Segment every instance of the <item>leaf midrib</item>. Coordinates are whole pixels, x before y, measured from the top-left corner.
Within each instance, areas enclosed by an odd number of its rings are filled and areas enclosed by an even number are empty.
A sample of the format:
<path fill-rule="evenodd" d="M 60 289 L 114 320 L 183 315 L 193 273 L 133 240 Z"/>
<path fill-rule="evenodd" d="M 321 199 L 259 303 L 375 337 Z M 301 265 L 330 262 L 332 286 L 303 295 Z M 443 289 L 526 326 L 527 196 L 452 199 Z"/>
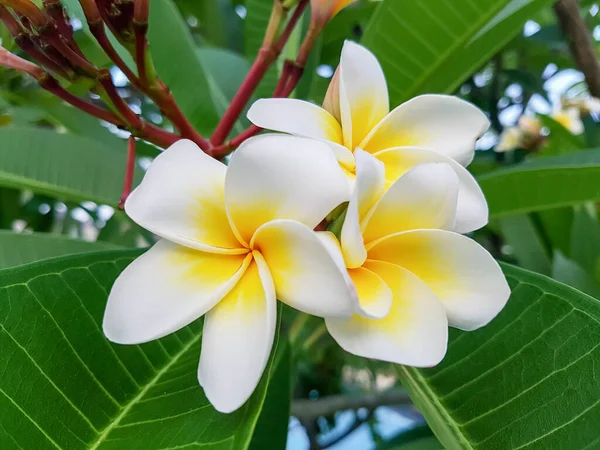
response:
<path fill-rule="evenodd" d="M 120 414 L 113 419 L 102 431 L 94 445 L 88 450 L 96 450 L 106 439 L 112 430 L 118 426 L 120 422 L 124 419 L 132 408 L 142 400 L 142 399 L 153 386 L 157 384 L 161 377 L 167 373 L 177 362 L 180 358 L 192 348 L 202 338 L 202 333 L 200 333 L 194 337 L 159 371 L 155 375 L 136 396 L 128 403 L 124 406 Z"/>
<path fill-rule="evenodd" d="M 440 419 L 445 428 L 455 437 L 456 443 L 460 445 L 462 449 L 469 450 L 474 450 L 474 448 L 461 430 L 457 422 L 449 415 L 441 404 L 438 398 L 433 392 L 432 388 L 427 382 L 415 369 L 404 366 L 397 366 L 401 376 L 408 378 L 412 383 L 414 389 L 418 390 L 422 399 L 426 400 L 428 404 Z"/>

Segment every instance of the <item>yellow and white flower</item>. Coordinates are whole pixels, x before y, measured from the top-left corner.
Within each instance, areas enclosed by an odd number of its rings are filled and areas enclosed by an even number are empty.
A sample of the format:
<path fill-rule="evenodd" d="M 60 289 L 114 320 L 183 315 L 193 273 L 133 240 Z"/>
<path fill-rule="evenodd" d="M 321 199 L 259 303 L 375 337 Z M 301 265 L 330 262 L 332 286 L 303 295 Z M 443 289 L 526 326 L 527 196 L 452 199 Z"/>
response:
<path fill-rule="evenodd" d="M 510 290 L 499 266 L 488 252 L 474 241 L 453 231 L 457 218 L 457 202 L 460 181 L 450 164 L 436 162 L 418 165 L 409 170 L 386 190 L 384 163 L 369 153 L 355 149 L 357 178 L 341 232 L 341 246 L 345 262 L 358 294 L 360 311 L 349 320 L 326 319 L 327 328 L 335 340 L 346 350 L 357 355 L 402 364 L 421 367 L 433 366 L 441 361 L 446 351 L 448 325 L 465 330 L 473 330 L 485 325 L 499 313 L 509 297 Z"/>
<path fill-rule="evenodd" d="M 498 144 L 494 147 L 494 151 L 498 152 L 502 152 L 513 151 L 521 146 L 524 134 L 523 130 L 517 126 L 511 126 L 504 129 L 500 135 Z"/>
<path fill-rule="evenodd" d="M 350 174 L 354 174 L 355 166 L 354 149 L 361 148 L 387 164 L 392 159 L 395 167 L 385 172 L 389 183 L 395 181 L 398 176 L 420 163 L 445 162 L 456 171 L 460 183 L 458 208 L 462 213 L 456 226 L 459 232 L 468 232 L 479 228 L 487 222 L 488 210 L 483 194 L 474 179 L 464 168 L 473 159 L 476 140 L 489 128 L 489 122 L 484 113 L 471 104 L 452 96 L 438 95 L 423 95 L 406 102 L 390 112 L 387 86 L 382 69 L 374 55 L 360 45 L 347 41 L 342 52 L 340 65 L 332 80 L 322 108 L 309 102 L 293 99 L 264 99 L 256 101 L 248 113 L 248 117 L 255 125 L 268 129 L 316 139 L 329 143 L 342 167 Z"/>
<path fill-rule="evenodd" d="M 569 131 L 574 134 L 580 134 L 584 132 L 584 127 L 583 123 L 581 119 L 580 110 L 573 107 L 569 107 L 569 108 L 557 110 L 551 114 L 551 117 L 557 122 Z"/>
<path fill-rule="evenodd" d="M 106 335 L 113 343 L 136 344 L 160 338 L 181 328 L 205 314 L 205 318 L 198 377 L 210 402 L 220 411 L 229 412 L 239 408 L 251 395 L 260 379 L 270 355 L 276 326 L 276 298 L 299 310 L 322 317 L 350 317 L 356 309 L 356 295 L 347 274 L 330 254 L 331 235 L 314 233 L 313 228 L 334 208 L 348 199 L 347 183 L 335 159 L 325 144 L 282 135 L 266 135 L 247 140 L 235 153 L 228 167 L 206 155 L 191 141 L 181 140 L 155 159 L 141 184 L 128 198 L 125 208 L 129 216 L 140 225 L 163 239 L 127 267 L 114 284 L 108 300 L 103 326 Z"/>

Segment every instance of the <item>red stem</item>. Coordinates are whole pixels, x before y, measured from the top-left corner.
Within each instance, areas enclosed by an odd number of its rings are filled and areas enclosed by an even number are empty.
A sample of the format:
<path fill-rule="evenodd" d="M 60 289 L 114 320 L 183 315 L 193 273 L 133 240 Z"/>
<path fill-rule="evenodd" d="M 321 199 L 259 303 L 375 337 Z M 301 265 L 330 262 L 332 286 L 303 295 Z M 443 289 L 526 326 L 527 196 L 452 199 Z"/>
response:
<path fill-rule="evenodd" d="M 41 87 L 75 107 L 89 114 L 105 121 L 121 127 L 125 126 L 125 124 L 118 116 L 111 112 L 86 101 L 66 91 L 55 79 L 48 75 L 39 80 L 39 83 Z"/>
<path fill-rule="evenodd" d="M 113 83 L 110 73 L 107 69 L 102 69 L 100 75 L 99 80 L 110 99 L 121 115 L 125 118 L 126 122 L 136 129 L 142 129 L 142 121 L 130 108 L 125 101 L 119 94 Z"/>
<path fill-rule="evenodd" d="M 130 194 L 132 189 L 133 178 L 135 166 L 136 154 L 136 141 L 134 136 L 130 136 L 128 139 L 127 158 L 124 183 L 123 189 L 120 201 L 117 209 L 123 210 L 124 208 L 125 202 Z"/>
<path fill-rule="evenodd" d="M 230 132 L 245 106 L 272 63 L 276 59 L 277 55 L 273 49 L 261 48 L 258 55 L 240 88 L 232 100 L 229 106 L 215 130 L 211 138 L 212 145 L 218 145 L 222 144 Z"/>
<path fill-rule="evenodd" d="M 216 146 L 220 145 L 225 141 L 246 105 L 270 66 L 279 56 L 294 29 L 308 4 L 308 0 L 301 0 L 287 24 L 278 41 L 274 46 L 263 46 L 260 50 L 258 55 L 240 88 L 232 100 L 229 106 L 215 130 L 211 138 L 211 143 Z"/>
<path fill-rule="evenodd" d="M 134 16 L 133 25 L 135 36 L 135 45 L 136 61 L 139 77 L 143 84 L 147 84 L 146 61 L 146 55 L 147 43 L 146 36 L 148 28 L 149 6 L 149 0 L 135 0 L 134 7 Z"/>

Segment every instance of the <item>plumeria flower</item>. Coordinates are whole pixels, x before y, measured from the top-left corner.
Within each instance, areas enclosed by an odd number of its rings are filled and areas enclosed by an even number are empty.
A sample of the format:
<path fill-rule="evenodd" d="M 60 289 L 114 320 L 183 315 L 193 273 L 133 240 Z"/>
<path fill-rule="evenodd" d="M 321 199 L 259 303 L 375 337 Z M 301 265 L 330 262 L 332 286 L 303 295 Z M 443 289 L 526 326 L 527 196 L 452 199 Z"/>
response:
<path fill-rule="evenodd" d="M 520 129 L 524 132 L 528 134 L 536 136 L 541 134 L 542 130 L 542 125 L 540 119 L 536 116 L 526 115 L 522 115 L 518 120 L 517 124 Z"/>
<path fill-rule="evenodd" d="M 356 309 L 356 297 L 347 274 L 330 254 L 332 243 L 329 235 L 317 234 L 312 229 L 334 208 L 348 199 L 347 183 L 333 155 L 314 141 L 279 135 L 267 135 L 247 140 L 235 153 L 228 167 L 206 155 L 191 141 L 181 140 L 155 159 L 139 187 L 129 197 L 125 205 L 126 212 L 138 224 L 162 238 L 150 250 L 130 264 L 115 282 L 109 297 L 103 323 L 104 333 L 111 341 L 122 344 L 137 344 L 160 338 L 181 328 L 205 314 L 198 378 L 208 399 L 219 411 L 230 412 L 240 407 L 254 391 L 266 366 L 272 347 L 276 323 L 276 299 L 307 313 L 323 317 L 349 317 Z"/>
<path fill-rule="evenodd" d="M 584 126 L 581 118 L 579 109 L 572 107 L 570 107 L 565 109 L 561 109 L 552 113 L 551 117 L 557 122 L 569 131 L 574 134 L 581 134 L 584 130 Z"/>
<path fill-rule="evenodd" d="M 476 140 L 489 128 L 489 122 L 484 113 L 471 104 L 452 96 L 438 95 L 423 95 L 406 102 L 390 112 L 387 86 L 382 69 L 374 55 L 365 48 L 348 40 L 343 47 L 340 65 L 331 82 L 322 108 L 309 102 L 295 99 L 264 99 L 256 101 L 248 113 L 248 118 L 257 126 L 268 129 L 321 140 L 329 143 L 339 162 L 351 179 L 354 175 L 355 167 L 354 149 L 361 148 L 392 167 L 387 168 L 388 183 L 392 183 L 403 173 L 420 163 L 445 162 L 456 171 L 460 183 L 458 209 L 469 214 L 461 214 L 457 228 L 461 233 L 475 230 L 487 223 L 488 211 L 484 196 L 474 179 L 464 168 L 473 159 Z"/>
<path fill-rule="evenodd" d="M 445 163 L 426 163 L 412 168 L 386 190 L 384 163 L 358 148 L 355 152 L 357 164 L 357 180 L 341 231 L 341 245 L 346 266 L 358 293 L 361 311 L 348 320 L 326 318 L 326 325 L 333 338 L 346 350 L 357 355 L 402 364 L 421 367 L 433 366 L 441 361 L 446 351 L 448 325 L 465 330 L 474 330 L 490 322 L 503 308 L 510 294 L 509 286 L 499 266 L 488 252 L 474 241 L 453 231 L 458 218 L 457 203 L 459 180 L 453 168 Z"/>
<path fill-rule="evenodd" d="M 511 127 L 506 127 L 499 136 L 499 140 L 498 144 L 494 147 L 494 151 L 499 152 L 503 152 L 512 151 L 520 147 L 522 142 L 523 136 L 523 130 L 519 127 L 513 126 Z"/>
<path fill-rule="evenodd" d="M 563 98 L 561 102 L 564 108 L 575 108 L 579 110 L 581 116 L 585 116 L 591 113 L 600 114 L 600 99 L 593 97 L 586 97 L 582 98 Z"/>

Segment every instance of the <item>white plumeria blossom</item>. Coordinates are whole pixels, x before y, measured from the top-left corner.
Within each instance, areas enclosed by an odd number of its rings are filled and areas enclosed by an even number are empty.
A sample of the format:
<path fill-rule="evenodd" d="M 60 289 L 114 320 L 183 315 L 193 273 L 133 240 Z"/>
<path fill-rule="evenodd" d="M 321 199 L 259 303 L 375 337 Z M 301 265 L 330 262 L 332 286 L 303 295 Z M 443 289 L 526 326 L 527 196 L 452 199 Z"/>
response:
<path fill-rule="evenodd" d="M 522 130 L 520 126 L 511 126 L 504 129 L 500 135 L 498 144 L 494 147 L 494 151 L 499 152 L 503 152 L 512 151 L 518 148 L 522 145 L 523 135 L 524 131 Z"/>
<path fill-rule="evenodd" d="M 510 296 L 510 288 L 499 266 L 490 254 L 476 242 L 453 231 L 461 216 L 457 206 L 460 181 L 453 167 L 446 163 L 436 162 L 418 165 L 409 170 L 386 190 L 385 164 L 372 154 L 356 149 L 356 181 L 341 231 L 341 246 L 345 262 L 358 294 L 360 310 L 350 320 L 326 318 L 326 325 L 331 335 L 346 351 L 360 356 L 419 367 L 428 367 L 438 364 L 446 354 L 448 325 L 465 330 L 473 330 L 488 324 L 502 309 Z"/>
<path fill-rule="evenodd" d="M 584 132 L 584 127 L 583 123 L 581 119 L 580 111 L 578 108 L 570 107 L 565 109 L 561 109 L 552 113 L 551 116 L 553 119 L 565 128 L 572 133 L 577 135 Z"/>
<path fill-rule="evenodd" d="M 353 177 L 355 170 L 354 149 L 360 148 L 372 154 L 386 165 L 387 184 L 394 182 L 401 175 L 420 163 L 443 162 L 448 164 L 456 171 L 459 181 L 458 209 L 461 213 L 456 226 L 457 231 L 464 233 L 478 229 L 487 223 L 488 217 L 487 203 L 478 185 L 472 176 L 464 168 L 473 160 L 476 140 L 489 128 L 489 121 L 483 112 L 471 104 L 455 97 L 443 95 L 423 95 L 406 102 L 390 112 L 387 86 L 382 68 L 374 55 L 364 47 L 347 40 L 342 51 L 340 65 L 330 84 L 323 107 L 298 99 L 264 99 L 256 101 L 248 112 L 248 118 L 256 125 L 263 128 L 324 141 L 331 146 L 341 166 Z"/>
<path fill-rule="evenodd" d="M 348 200 L 347 182 L 326 144 L 282 135 L 265 135 L 248 140 L 235 152 L 228 167 L 206 155 L 191 141 L 181 140 L 155 159 L 139 187 L 129 196 L 124 209 L 133 220 L 162 239 L 147 252 L 129 265 L 116 281 L 110 293 L 103 323 L 104 332 L 111 341 L 122 344 L 137 344 L 160 338 L 183 327 L 205 315 L 198 379 L 211 403 L 221 412 L 232 412 L 246 402 L 259 382 L 270 355 L 276 327 L 276 298 L 306 313 L 329 318 L 350 317 L 356 309 L 357 299 L 351 281 L 335 255 L 331 256 L 331 236 L 314 233 L 313 228 L 340 203 Z"/>

